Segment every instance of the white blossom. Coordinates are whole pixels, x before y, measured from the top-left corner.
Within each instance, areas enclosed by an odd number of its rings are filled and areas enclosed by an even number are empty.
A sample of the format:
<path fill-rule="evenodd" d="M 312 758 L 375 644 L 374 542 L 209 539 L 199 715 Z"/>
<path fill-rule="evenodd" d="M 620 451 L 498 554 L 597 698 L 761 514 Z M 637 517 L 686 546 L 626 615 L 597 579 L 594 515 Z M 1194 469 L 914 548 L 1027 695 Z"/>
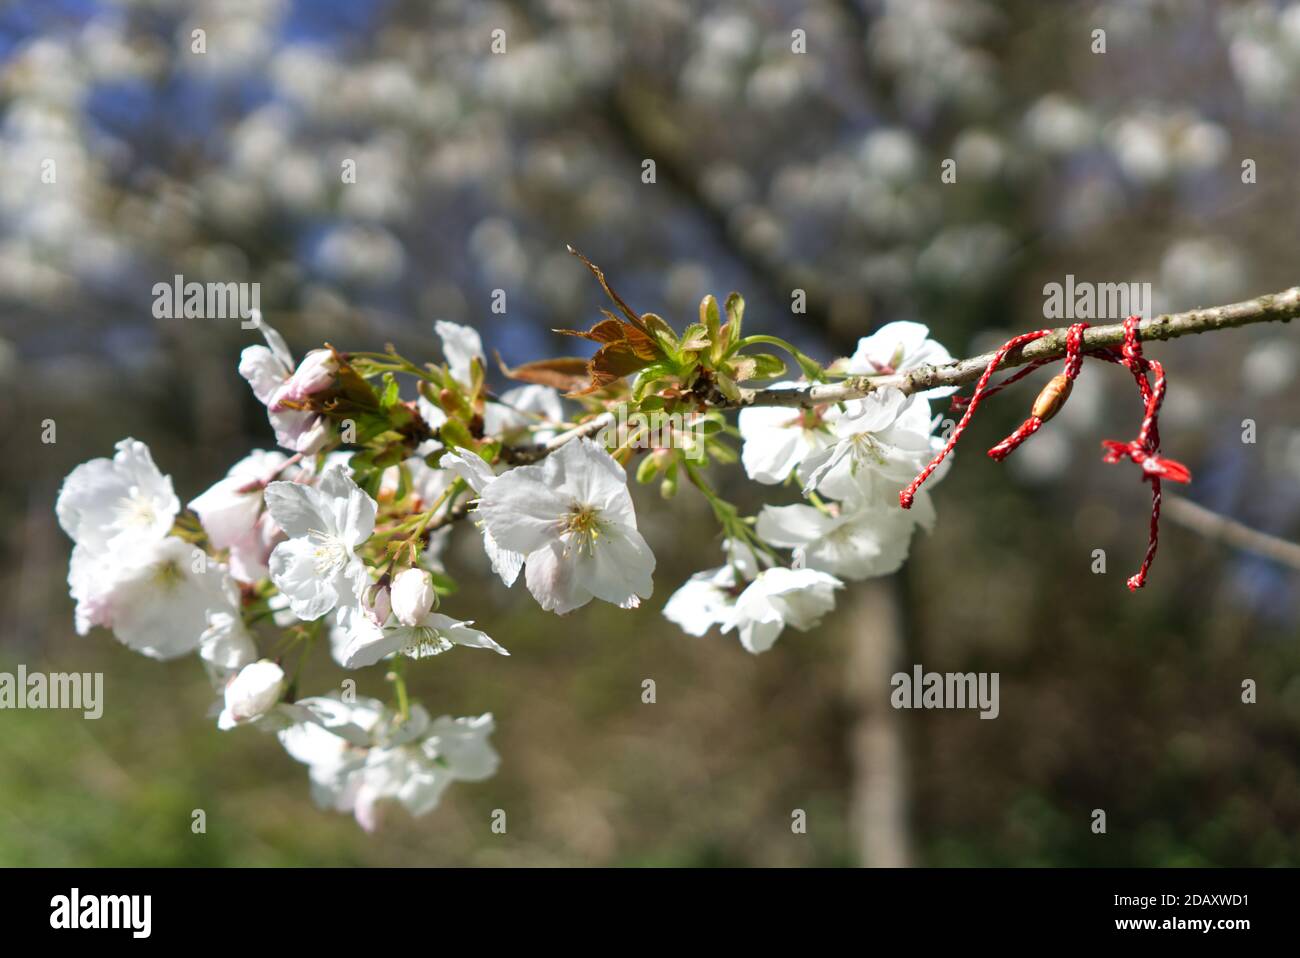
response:
<path fill-rule="evenodd" d="M 208 612 L 206 629 L 200 636 L 199 654 L 215 680 L 224 688 L 226 682 L 245 666 L 257 660 L 255 643 L 237 612 L 218 610 Z"/>
<path fill-rule="evenodd" d="M 825 509 L 799 504 L 779 507 L 765 506 L 758 519 L 756 530 L 760 537 L 774 546 L 792 549 L 796 564 L 851 580 L 857 580 L 889 574 L 899 569 L 908 556 L 913 529 L 919 524 L 928 527 L 933 515 L 930 499 L 919 494 L 910 510 L 903 510 L 894 496 L 887 496 L 873 501 L 861 499 L 835 504 Z"/>
<path fill-rule="evenodd" d="M 480 496 L 497 477 L 488 464 L 477 455 L 451 452 L 444 454 L 441 460 L 442 467 L 452 472 Z M 482 533 L 484 548 L 493 570 L 507 587 L 512 586 L 523 567 L 525 558 L 523 553 L 502 548 L 492 536 L 485 523 L 479 519 L 476 523 Z"/>
<path fill-rule="evenodd" d="M 811 454 L 830 445 L 833 440 L 815 413 L 790 408 L 750 406 L 742 409 L 738 416 L 738 425 L 743 441 L 741 461 L 747 475 L 755 481 L 766 484 L 780 484 Z M 778 386 L 790 386 L 795 384 L 785 383 Z"/>
<path fill-rule="evenodd" d="M 703 636 L 715 625 L 722 626 L 725 632 L 732 621 L 736 599 L 742 589 L 737 588 L 738 577 L 733 566 L 723 567 L 696 573 L 670 597 L 663 609 L 663 615 L 689 635 Z"/>
<path fill-rule="evenodd" d="M 516 443 L 524 441 L 545 442 L 557 435 L 565 416 L 559 394 L 555 389 L 537 384 L 529 384 L 503 392 L 498 401 L 486 403 L 484 414 L 484 433 L 507 443 Z"/>
<path fill-rule="evenodd" d="M 834 591 L 843 586 L 839 579 L 811 568 L 797 569 L 775 567 L 762 571 L 738 597 L 729 622 L 722 631 L 737 630 L 742 644 L 749 652 L 757 654 L 769 650 L 786 626 L 805 632 L 818 625 L 822 617 L 835 607 Z"/>
<path fill-rule="evenodd" d="M 528 588 L 545 610 L 565 614 L 597 597 L 625 608 L 634 608 L 652 593 L 653 554 L 637 530 L 635 513 L 623 468 L 605 451 L 587 438 L 569 442 L 537 464 L 515 467 L 485 487 L 477 509 L 493 538 L 501 547 L 525 554 L 525 577 Z"/>
<path fill-rule="evenodd" d="M 333 385 L 338 372 L 338 361 L 332 349 L 311 349 L 290 376 L 276 391 L 268 405 L 269 409 L 277 412 L 287 408 L 284 403 L 288 401 L 301 402 L 312 396 L 329 388 Z"/>
<path fill-rule="evenodd" d="M 337 644 L 334 657 L 345 668 L 353 669 L 366 667 L 392 655 L 399 654 L 418 659 L 442 654 L 457 645 L 470 648 L 489 649 L 506 656 L 509 652 L 480 630 L 471 628 L 472 621 L 461 621 L 437 612 L 427 611 L 407 625 L 393 616 L 380 626 L 371 617 L 349 610 L 339 613 L 337 635 L 332 634 L 332 642 Z"/>
<path fill-rule="evenodd" d="M 256 345 L 245 348 L 240 357 L 239 372 L 249 383 L 257 399 L 268 407 L 268 419 L 282 448 L 312 456 L 324 446 L 329 437 L 328 425 L 323 417 L 309 410 L 295 410 L 279 405 L 285 397 L 285 390 L 295 371 L 292 357 L 282 336 L 262 319 L 259 312 L 255 317 L 258 326 L 267 342 L 266 346 Z"/>
<path fill-rule="evenodd" d="M 316 486 L 282 481 L 270 483 L 265 490 L 266 507 L 289 538 L 275 547 L 269 561 L 271 580 L 288 598 L 293 613 L 303 620 L 315 620 L 340 604 L 355 605 L 360 601 L 361 590 L 369 584 L 365 564 L 353 551 L 371 536 L 378 504 L 354 483 L 344 467 L 335 465 L 325 470 Z"/>
<path fill-rule="evenodd" d="M 60 526 L 76 544 L 92 555 L 115 554 L 119 561 L 126 559 L 133 550 L 156 543 L 169 534 L 180 506 L 170 479 L 158 470 L 146 445 L 128 437 L 117 443 L 114 459 L 98 458 L 77 466 L 64 480 L 55 506 Z"/>
<path fill-rule="evenodd" d="M 842 587 L 840 580 L 824 572 L 811 569 L 766 568 L 746 583 L 746 575 L 733 564 L 697 573 L 672 596 L 663 611 L 665 616 L 691 635 L 702 636 L 714 625 L 719 625 L 723 634 L 736 630 L 745 649 L 756 654 L 768 650 L 787 624 L 803 632 L 817 625 L 822 617 L 834 608 L 834 590 Z"/>
<path fill-rule="evenodd" d="M 444 354 L 452 377 L 457 383 L 466 388 L 472 384 L 472 364 L 476 360 L 482 363 L 486 360 L 480 336 L 476 330 L 471 327 L 439 319 L 435 324 L 435 331 L 441 340 Z"/>
<path fill-rule="evenodd" d="M 494 728 L 492 714 L 461 718 L 442 717 L 431 721 L 425 709 L 414 705 L 406 722 L 374 699 L 361 699 L 350 705 L 333 698 L 312 698 L 298 702 L 312 717 L 277 733 L 288 754 L 308 766 L 314 800 L 323 807 L 353 813 L 359 824 L 370 832 L 378 826 L 381 804 L 389 800 L 402 804 L 412 815 L 424 815 L 436 806 L 452 781 L 479 781 L 494 775 L 500 759 L 487 740 Z"/>
<path fill-rule="evenodd" d="M 393 581 L 390 594 L 392 613 L 402 625 L 413 626 L 431 612 L 436 600 L 436 596 L 431 575 L 426 570 L 410 568 L 398 574 Z"/>
<path fill-rule="evenodd" d="M 843 409 L 833 408 L 826 412 L 825 421 L 834 436 L 834 444 L 812 452 L 803 459 L 797 470 L 805 494 L 815 491 L 832 498 L 845 499 L 859 496 L 875 475 L 902 485 L 915 476 L 937 451 L 938 440 L 931 435 L 932 424 L 927 401 L 919 396 L 906 396 L 899 389 L 887 388 L 874 391 L 864 398 L 843 403 Z"/>
<path fill-rule="evenodd" d="M 899 321 L 886 324 L 870 336 L 861 338 L 843 370 L 854 375 L 886 375 L 901 374 L 926 365 L 942 365 L 953 361 L 951 354 L 938 342 L 929 338 L 928 327 L 918 322 Z M 936 398 L 950 395 L 957 391 L 957 387 L 940 387 L 921 393 L 928 398 Z"/>
<path fill-rule="evenodd" d="M 287 458 L 283 453 L 257 450 L 230 468 L 226 476 L 188 504 L 198 516 L 213 547 L 228 550 L 231 572 L 239 581 L 256 582 L 268 573 L 267 562 L 271 552 L 283 534 L 270 515 L 264 510 L 263 489 L 270 480 L 284 471 Z"/>
<path fill-rule="evenodd" d="M 82 635 L 95 626 L 111 628 L 120 642 L 152 658 L 169 659 L 196 650 L 207 627 L 209 613 L 237 612 L 238 592 L 226 569 L 194 546 L 169 534 L 180 507 L 170 479 L 158 470 L 146 445 L 129 438 L 117 443 L 115 459 L 96 459 L 80 465 L 65 479 L 55 507 L 61 526 L 75 542 L 69 569 L 69 590 L 76 603 L 76 629 Z"/>
<path fill-rule="evenodd" d="M 225 567 L 211 561 L 192 545 L 176 537 L 168 537 L 130 558 L 132 564 L 118 567 L 118 572 L 96 599 L 97 610 L 94 624 L 107 625 L 123 644 L 152 658 L 169 659 L 198 650 L 209 625 L 209 615 L 216 612 L 237 614 L 238 591 Z"/>

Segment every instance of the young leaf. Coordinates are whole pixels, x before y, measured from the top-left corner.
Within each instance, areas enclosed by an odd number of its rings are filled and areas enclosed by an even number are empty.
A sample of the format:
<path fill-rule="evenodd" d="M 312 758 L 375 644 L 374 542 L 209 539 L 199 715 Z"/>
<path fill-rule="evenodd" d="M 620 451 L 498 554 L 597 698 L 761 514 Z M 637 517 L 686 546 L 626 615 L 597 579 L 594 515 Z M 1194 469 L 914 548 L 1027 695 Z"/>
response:
<path fill-rule="evenodd" d="M 506 366 L 498 354 L 496 359 L 503 374 L 513 380 L 548 386 L 564 392 L 571 392 L 582 388 L 589 382 L 588 367 L 588 360 L 580 357 L 565 357 L 528 362 L 513 368 Z"/>
<path fill-rule="evenodd" d="M 728 331 L 729 345 L 733 345 L 741 339 L 742 324 L 745 304 L 743 299 L 738 292 L 731 292 L 725 302 L 725 309 L 728 319 L 727 325 Z"/>
<path fill-rule="evenodd" d="M 707 337 L 712 344 L 716 345 L 720 344 L 721 338 L 719 334 L 721 325 L 719 309 L 717 301 L 713 294 L 708 294 L 701 301 L 699 309 L 700 322 L 705 328 Z"/>
<path fill-rule="evenodd" d="M 707 328 L 701 324 L 693 324 L 684 331 L 680 345 L 682 351 L 707 349 L 711 344 Z"/>

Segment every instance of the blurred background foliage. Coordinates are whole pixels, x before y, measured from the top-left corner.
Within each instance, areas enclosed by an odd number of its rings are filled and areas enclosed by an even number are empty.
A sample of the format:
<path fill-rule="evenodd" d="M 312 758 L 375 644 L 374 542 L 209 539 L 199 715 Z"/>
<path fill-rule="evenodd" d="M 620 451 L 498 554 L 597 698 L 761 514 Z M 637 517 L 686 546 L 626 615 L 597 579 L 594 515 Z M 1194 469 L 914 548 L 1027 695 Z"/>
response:
<path fill-rule="evenodd" d="M 127 434 L 148 442 L 186 501 L 272 434 L 235 367 L 249 336 L 235 321 L 152 318 L 152 286 L 181 273 L 188 281 L 260 282 L 263 309 L 298 353 L 321 342 L 368 350 L 389 339 L 415 359 L 435 358 L 434 319 L 473 323 L 510 364 L 570 349 L 548 330 L 587 324 L 601 295 L 565 243 L 589 253 L 631 303 L 685 326 L 703 293 L 744 292 L 748 324 L 829 359 L 887 320 L 920 319 L 957 355 L 1043 324 L 1044 282 L 1152 282 L 1157 311 L 1230 301 L 1293 285 L 1300 220 L 1300 3 L 867 0 L 432 2 L 428 0 L 19 0 L 0 6 L 0 411 L 0 669 L 104 671 L 107 709 L 96 723 L 65 712 L 0 712 L 0 865 L 430 864 L 831 865 L 908 861 L 933 865 L 1275 865 L 1300 863 L 1300 661 L 1296 572 L 1206 541 L 1169 522 L 1148 589 L 1131 597 L 1123 586 L 1144 548 L 1148 495 L 1130 470 L 1103 468 L 1098 441 L 1133 434 L 1138 410 L 1121 370 L 1089 365 L 1063 414 L 1003 467 L 979 454 L 1025 414 L 1032 384 L 989 406 L 935 497 L 941 520 L 897 577 L 855 589 L 823 627 L 752 658 L 731 637 L 687 638 L 659 616 L 662 601 L 691 573 L 718 560 L 708 508 L 687 489 L 670 505 L 639 492 L 642 525 L 659 559 L 655 598 L 633 614 L 598 604 L 558 619 L 489 575 L 475 535 L 459 530 L 449 560 L 463 587 L 459 607 L 513 650 L 509 660 L 458 653 L 415 670 L 415 692 L 434 714 L 496 713 L 503 767 L 492 781 L 453 788 L 437 812 L 417 821 L 396 810 L 376 836 L 309 803 L 306 774 L 268 735 L 216 731 L 198 662 L 147 662 L 101 634 L 77 638 L 64 582 L 69 548 L 51 508 L 62 475 Z M 1300 410 L 1295 329 L 1262 326 L 1153 348 L 1173 376 L 1163 432 L 1167 451 L 1194 469 L 1193 499 L 1280 537 L 1300 537 Z M 1001 716 L 883 710 L 888 672 L 920 662 L 929 670 L 1001 672 Z M 717 479 L 747 509 L 794 492 L 753 487 L 737 472 Z M 322 657 L 304 686 L 333 687 L 339 673 Z M 361 692 L 384 694 L 381 674 L 360 674 Z M 488 831 L 494 808 L 507 810 L 507 835 Z M 1090 833 L 1094 808 L 1107 810 L 1108 835 Z M 807 811 L 808 834 L 791 834 L 791 810 Z M 190 834 L 192 809 L 207 811 L 207 834 Z M 1259 704 L 1240 703 L 1245 678 L 1258 682 Z M 40 443 L 43 419 L 57 421 L 57 444 Z M 1107 574 L 1091 573 L 1093 549 L 1107 551 Z M 643 679 L 657 681 L 657 704 L 641 703 Z M 957 183 L 940 183 L 945 158 L 957 160 Z M 1241 442 L 1244 418 L 1258 423 L 1257 443 Z M 807 312 L 792 313 L 792 290 L 807 291 Z M 490 312 L 494 289 L 506 291 L 507 313 Z M 205 30 L 207 53 L 191 53 L 193 30 Z M 57 183 L 39 179 L 47 158 L 57 161 Z"/>

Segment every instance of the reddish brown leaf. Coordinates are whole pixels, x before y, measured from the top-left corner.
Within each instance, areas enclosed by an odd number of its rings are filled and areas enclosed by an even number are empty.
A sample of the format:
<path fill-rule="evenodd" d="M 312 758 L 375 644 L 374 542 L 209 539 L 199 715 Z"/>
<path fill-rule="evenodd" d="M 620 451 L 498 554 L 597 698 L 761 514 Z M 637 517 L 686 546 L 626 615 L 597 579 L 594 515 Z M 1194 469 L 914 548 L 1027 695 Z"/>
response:
<path fill-rule="evenodd" d="M 548 386 L 567 393 L 583 388 L 588 384 L 590 376 L 588 360 L 578 357 L 563 357 L 529 362 L 513 368 L 506 366 L 497 354 L 497 361 L 504 375 L 514 380 Z"/>

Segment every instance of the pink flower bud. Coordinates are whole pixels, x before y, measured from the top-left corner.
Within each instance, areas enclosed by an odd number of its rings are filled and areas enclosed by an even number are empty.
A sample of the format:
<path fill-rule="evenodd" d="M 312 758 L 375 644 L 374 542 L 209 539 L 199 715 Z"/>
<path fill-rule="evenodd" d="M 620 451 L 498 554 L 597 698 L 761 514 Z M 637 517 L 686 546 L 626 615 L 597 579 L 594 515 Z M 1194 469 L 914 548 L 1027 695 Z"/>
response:
<path fill-rule="evenodd" d="M 285 400 L 299 402 L 316 393 L 324 391 L 333 385 L 338 371 L 338 363 L 331 349 L 316 349 L 307 354 L 294 372 L 277 391 L 270 405 L 271 411 L 281 411 Z"/>
<path fill-rule="evenodd" d="M 385 585 L 376 584 L 364 591 L 362 606 L 365 614 L 376 625 L 383 626 L 387 621 L 392 611 L 389 588 Z"/>

